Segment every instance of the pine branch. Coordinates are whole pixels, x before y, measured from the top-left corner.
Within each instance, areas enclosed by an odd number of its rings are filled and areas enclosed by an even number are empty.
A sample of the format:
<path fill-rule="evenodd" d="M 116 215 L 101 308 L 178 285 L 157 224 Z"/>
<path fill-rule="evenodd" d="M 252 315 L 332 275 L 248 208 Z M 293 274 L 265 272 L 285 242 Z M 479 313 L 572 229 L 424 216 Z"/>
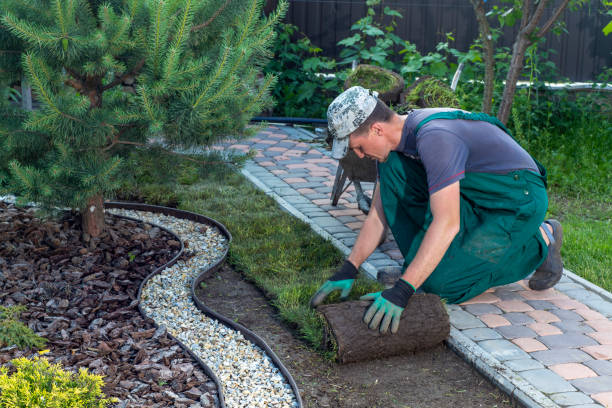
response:
<path fill-rule="evenodd" d="M 194 32 L 204 28 L 211 24 L 223 11 L 229 4 L 232 0 L 226 0 L 226 1 L 209 19 L 205 22 L 199 25 L 195 26 L 191 28 L 191 32 Z"/>
<path fill-rule="evenodd" d="M 28 72 L 35 85 L 37 90 L 41 97 L 46 103 L 50 107 L 58 114 L 65 117 L 78 122 L 82 123 L 83 121 L 77 118 L 63 112 L 55 105 L 49 94 L 46 90 L 40 78 L 36 74 L 31 54 L 25 54 L 24 61 L 28 69 Z"/>
<path fill-rule="evenodd" d="M 256 18 L 257 2 L 257 0 L 251 0 L 252 7 L 249 11 L 249 14 L 243 31 L 240 39 L 236 47 L 239 47 L 242 43 L 246 37 L 248 32 L 250 31 L 251 26 L 253 22 Z"/>
<path fill-rule="evenodd" d="M 229 47 L 225 47 L 224 46 L 225 50 L 220 63 L 218 67 L 217 71 L 212 79 L 210 79 L 206 87 L 197 99 L 192 108 L 196 108 L 199 104 L 204 96 L 213 84 L 217 79 L 221 73 L 223 68 L 224 67 L 228 57 L 230 49 Z"/>
<path fill-rule="evenodd" d="M 145 59 L 143 58 L 137 63 L 131 71 L 125 73 L 119 77 L 117 77 L 110 83 L 102 87 L 103 92 L 116 86 L 121 83 L 129 77 L 138 75 L 142 69 L 145 63 Z"/>
<path fill-rule="evenodd" d="M 269 75 L 265 82 L 260 88 L 259 92 L 255 98 L 243 109 L 242 109 L 241 113 L 244 113 L 250 110 L 252 106 L 264 99 L 263 98 L 263 96 L 267 89 L 271 86 L 273 82 L 276 78 L 274 76 L 270 75 Z"/>

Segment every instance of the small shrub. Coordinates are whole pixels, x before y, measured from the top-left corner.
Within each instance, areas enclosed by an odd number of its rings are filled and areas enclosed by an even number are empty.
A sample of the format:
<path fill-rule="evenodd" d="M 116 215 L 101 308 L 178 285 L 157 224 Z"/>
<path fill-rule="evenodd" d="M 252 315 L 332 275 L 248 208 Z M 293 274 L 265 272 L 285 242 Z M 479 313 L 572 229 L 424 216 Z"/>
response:
<path fill-rule="evenodd" d="M 10 306 L 8 307 L 0 306 L 0 347 L 15 345 L 20 349 L 33 348 L 40 348 L 44 346 L 47 340 L 38 336 L 27 326 L 18 320 L 21 313 L 26 310 L 25 306 L 20 305 L 18 306 Z"/>
<path fill-rule="evenodd" d="M 12 374 L 8 374 L 9 369 L 5 367 L 0 367 L 0 407 L 22 407 L 71 408 L 76 407 L 101 408 L 118 401 L 114 398 L 104 398 L 102 391 L 103 381 L 101 376 L 88 373 L 86 369 L 81 368 L 78 374 L 74 374 L 62 369 L 60 364 L 51 364 L 44 358 L 35 357 L 34 359 L 20 358 L 10 361 L 17 371 Z"/>

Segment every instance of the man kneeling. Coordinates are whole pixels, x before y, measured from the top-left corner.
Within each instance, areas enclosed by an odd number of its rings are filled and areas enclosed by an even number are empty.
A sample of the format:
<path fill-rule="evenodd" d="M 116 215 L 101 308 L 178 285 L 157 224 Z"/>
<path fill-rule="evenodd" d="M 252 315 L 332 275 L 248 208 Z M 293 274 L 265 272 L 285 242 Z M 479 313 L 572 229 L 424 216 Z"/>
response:
<path fill-rule="evenodd" d="M 379 181 L 373 195 L 372 206 L 349 257 L 342 266 L 311 298 L 311 307 L 317 307 L 331 291 L 342 290 L 341 297 L 348 296 L 359 267 L 376 248 L 388 224 L 404 257 L 403 275 L 392 288 L 363 296 L 374 301 L 364 316 L 364 321 L 373 330 L 397 332 L 401 313 L 417 288 L 436 294 L 450 303 L 460 303 L 475 297 L 491 287 L 507 284 L 524 278 L 536 269 L 528 285 L 536 291 L 553 287 L 561 278 L 563 266 L 560 254 L 562 227 L 556 219 L 543 221 L 548 206 L 545 169 L 516 142 L 502 123 L 487 115 L 446 108 L 415 109 L 406 115 L 397 115 L 376 97 L 376 93 L 357 86 L 344 91 L 330 105 L 327 112 L 329 130 L 333 136 L 332 158 L 342 159 L 351 148 L 360 158 L 366 156 L 377 160 Z"/>

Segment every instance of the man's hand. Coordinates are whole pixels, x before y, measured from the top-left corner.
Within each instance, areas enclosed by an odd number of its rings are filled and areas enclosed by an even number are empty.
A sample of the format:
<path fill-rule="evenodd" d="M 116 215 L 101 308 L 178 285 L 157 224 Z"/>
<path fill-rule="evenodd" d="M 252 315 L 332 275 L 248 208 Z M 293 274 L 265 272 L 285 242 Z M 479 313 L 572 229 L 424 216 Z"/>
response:
<path fill-rule="evenodd" d="M 391 323 L 391 333 L 395 333 L 398 331 L 401 314 L 407 304 L 409 299 L 415 292 L 415 288 L 409 283 L 402 279 L 399 279 L 392 288 L 379 292 L 367 294 L 359 298 L 362 300 L 375 300 L 366 313 L 363 320 L 370 328 L 374 330 L 378 328 L 381 333 L 386 333 Z"/>
<path fill-rule="evenodd" d="M 357 268 L 349 261 L 347 260 L 335 274 L 325 282 L 313 296 L 310 301 L 310 306 L 314 308 L 322 303 L 327 296 L 332 292 L 337 290 L 341 291 L 340 298 L 346 298 L 349 294 L 353 284 L 357 276 L 358 272 Z"/>

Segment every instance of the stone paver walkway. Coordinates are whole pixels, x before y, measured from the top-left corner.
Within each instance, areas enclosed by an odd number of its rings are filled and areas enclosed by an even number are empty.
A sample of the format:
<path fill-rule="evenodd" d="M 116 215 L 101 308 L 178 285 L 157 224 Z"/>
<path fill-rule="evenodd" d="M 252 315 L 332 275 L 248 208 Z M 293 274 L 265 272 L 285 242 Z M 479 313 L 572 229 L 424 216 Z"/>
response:
<path fill-rule="evenodd" d="M 567 271 L 555 288 L 539 292 L 530 290 L 524 281 L 492 289 L 465 304 L 448 306 L 452 327 L 448 344 L 501 388 L 527 406 L 562 407 L 612 407 L 612 295 Z M 320 143 L 313 143 L 308 132 L 284 126 L 272 126 L 255 137 L 230 146 L 240 151 L 257 150 L 257 155 L 242 171 L 248 178 L 274 198 L 291 213 L 307 222 L 318 232 L 329 239 L 346 254 L 350 251 L 365 217 L 357 208 L 352 184 L 342 196 L 337 206 L 332 206 L 330 198 L 338 164 Z M 385 266 L 402 266 L 402 256 L 390 234 L 387 241 L 370 256 L 362 268 L 374 278 L 378 268 Z M 365 192 L 371 196 L 373 183 L 362 183 Z"/>

